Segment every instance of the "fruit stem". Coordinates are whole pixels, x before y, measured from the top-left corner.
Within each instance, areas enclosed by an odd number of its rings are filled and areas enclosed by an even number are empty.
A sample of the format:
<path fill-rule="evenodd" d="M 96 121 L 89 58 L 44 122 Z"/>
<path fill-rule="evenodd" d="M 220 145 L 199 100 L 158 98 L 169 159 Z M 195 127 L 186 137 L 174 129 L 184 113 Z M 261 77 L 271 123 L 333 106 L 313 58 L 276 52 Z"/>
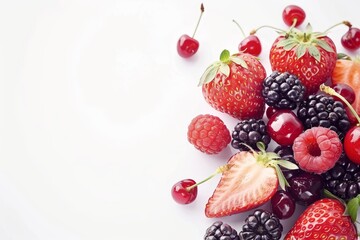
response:
<path fill-rule="evenodd" d="M 359 116 L 352 106 L 343 96 L 338 93 L 333 89 L 330 87 L 323 84 L 320 85 L 320 90 L 324 92 L 333 96 L 335 96 L 342 100 L 347 106 L 353 115 L 354 115 L 358 122 L 357 126 L 360 126 L 360 118 Z"/>
<path fill-rule="evenodd" d="M 237 24 L 239 23 L 234 20 L 232 20 L 238 27 L 240 30 L 244 38 L 246 37 L 246 36 L 243 30 L 239 24 Z"/>
<path fill-rule="evenodd" d="M 220 173 L 222 173 L 230 169 L 231 166 L 228 164 L 221 166 L 217 168 L 215 172 L 208 177 L 201 181 L 186 188 L 187 191 L 189 191 L 199 185 L 209 180 L 215 176 Z"/>
<path fill-rule="evenodd" d="M 279 31 L 283 33 L 286 33 L 286 31 L 281 29 L 277 28 L 267 25 L 262 25 L 264 26 L 261 26 L 256 29 L 255 29 L 250 32 L 250 35 L 254 35 L 257 31 L 263 28 L 269 28 L 273 29 L 277 31 Z"/>
<path fill-rule="evenodd" d="M 345 20 L 346 21 L 343 21 L 332 26 L 326 30 L 325 29 L 324 34 L 326 34 L 332 29 L 340 25 L 345 25 L 349 27 L 350 29 L 352 26 L 352 25 L 349 21 Z"/>
<path fill-rule="evenodd" d="M 289 32 L 291 32 L 295 26 L 297 22 L 297 18 L 294 18 L 293 22 L 289 29 Z"/>
<path fill-rule="evenodd" d="M 201 19 L 204 12 L 204 7 L 202 2 L 201 4 L 201 8 L 200 6 L 201 13 L 197 23 L 196 27 L 192 36 L 193 39 L 197 30 Z"/>

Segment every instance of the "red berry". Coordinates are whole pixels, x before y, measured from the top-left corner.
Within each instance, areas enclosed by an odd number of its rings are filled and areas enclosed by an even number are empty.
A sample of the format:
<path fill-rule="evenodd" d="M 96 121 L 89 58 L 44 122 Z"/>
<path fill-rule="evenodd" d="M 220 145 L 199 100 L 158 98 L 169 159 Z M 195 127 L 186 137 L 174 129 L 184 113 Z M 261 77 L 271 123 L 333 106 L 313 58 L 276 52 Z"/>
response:
<path fill-rule="evenodd" d="M 332 85 L 332 88 L 338 93 L 342 96 L 351 104 L 355 101 L 355 93 L 353 89 L 348 85 L 343 83 L 340 83 Z M 341 101 L 344 105 L 345 107 L 345 103 L 342 100 L 335 96 L 333 96 L 336 100 Z"/>
<path fill-rule="evenodd" d="M 358 121 L 354 115 L 353 114 L 348 107 L 345 107 L 346 113 L 350 122 L 351 126 L 353 126 L 357 124 L 358 122 Z"/>
<path fill-rule="evenodd" d="M 260 41 L 258 37 L 254 35 L 249 35 L 249 36 L 242 40 L 239 45 L 238 48 L 239 51 L 246 53 L 248 53 L 254 56 L 259 56 L 262 50 L 261 42 Z"/>
<path fill-rule="evenodd" d="M 266 110 L 266 115 L 268 119 L 270 119 L 272 115 L 273 115 L 279 111 L 279 109 L 269 106 L 268 106 Z"/>
<path fill-rule="evenodd" d="M 303 132 L 303 126 L 301 122 L 291 110 L 281 110 L 276 113 L 272 115 L 267 124 L 267 129 L 269 134 L 272 139 L 280 145 L 285 146 L 292 145 L 296 137 Z"/>
<path fill-rule="evenodd" d="M 177 203 L 182 204 L 188 204 L 192 202 L 196 199 L 197 193 L 197 186 L 194 187 L 189 190 L 188 188 L 196 184 L 196 182 L 194 180 L 190 179 L 185 179 L 183 180 L 182 180 L 173 185 L 171 192 L 173 198 Z"/>
<path fill-rule="evenodd" d="M 280 219 L 286 219 L 292 216 L 295 210 L 295 202 L 291 195 L 287 192 L 283 190 L 278 190 L 271 199 L 271 204 L 272 212 Z"/>
<path fill-rule="evenodd" d="M 307 130 L 296 138 L 293 145 L 294 158 L 298 163 L 300 168 L 306 171 L 318 174 L 320 174 L 328 170 L 334 166 L 336 162 L 339 158 L 342 152 L 342 144 L 336 132 L 327 128 L 321 127 L 314 127 Z"/>
<path fill-rule="evenodd" d="M 342 46 L 348 50 L 352 51 L 356 50 L 360 48 L 360 29 L 358 28 L 350 27 L 348 31 L 342 36 L 341 41 Z"/>
<path fill-rule="evenodd" d="M 346 134 L 344 140 L 344 149 L 347 156 L 350 160 L 357 164 L 360 164 L 360 127 L 358 126 L 353 126 Z"/>
<path fill-rule="evenodd" d="M 204 7 L 202 3 L 200 8 L 201 12 L 201 13 L 199 18 L 194 32 L 191 38 L 190 36 L 189 36 L 185 34 L 180 37 L 177 43 L 177 50 L 179 55 L 184 58 L 188 58 L 192 56 L 198 51 L 199 47 L 199 43 L 194 37 L 200 22 L 202 15 L 204 11 Z"/>
<path fill-rule="evenodd" d="M 304 20 L 306 16 L 305 11 L 301 8 L 299 6 L 293 5 L 288 5 L 283 11 L 282 16 L 283 20 L 287 26 L 292 26 L 296 18 L 296 20 L 295 27 L 299 26 Z"/>
<path fill-rule="evenodd" d="M 188 132 L 187 134 L 189 142 L 193 144 L 196 148 L 202 152 L 209 154 L 217 154 L 222 150 L 230 143 L 231 139 L 230 133 L 229 131 L 223 122 L 219 117 L 213 116 L 209 114 L 204 115 L 199 115 L 193 119 L 188 127 Z"/>

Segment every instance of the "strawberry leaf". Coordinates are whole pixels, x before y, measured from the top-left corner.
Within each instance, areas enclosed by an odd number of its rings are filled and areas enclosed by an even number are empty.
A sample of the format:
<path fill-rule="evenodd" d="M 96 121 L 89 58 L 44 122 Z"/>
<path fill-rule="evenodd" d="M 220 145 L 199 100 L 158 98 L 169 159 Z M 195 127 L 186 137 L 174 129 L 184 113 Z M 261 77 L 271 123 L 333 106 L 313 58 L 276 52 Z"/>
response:
<path fill-rule="evenodd" d="M 219 63 L 215 63 L 211 65 L 210 65 L 205 71 L 201 77 L 198 86 L 200 86 L 206 84 L 212 81 L 215 77 L 220 67 L 220 65 Z"/>
<path fill-rule="evenodd" d="M 282 172 L 280 168 L 277 164 L 274 164 L 273 167 L 275 168 L 276 172 L 280 187 L 281 187 L 281 189 L 285 190 L 286 186 L 289 186 L 288 182 L 286 181 L 285 177 Z"/>
<path fill-rule="evenodd" d="M 287 45 L 291 44 L 295 42 L 294 39 L 289 38 L 285 38 L 283 39 L 277 42 L 279 43 L 275 44 L 278 46 L 276 47 L 283 47 Z"/>
<path fill-rule="evenodd" d="M 305 54 L 307 50 L 307 46 L 303 44 L 299 44 L 296 49 L 296 53 L 297 59 L 299 59 Z"/>
<path fill-rule="evenodd" d="M 313 57 L 319 62 L 320 62 L 321 56 L 320 52 L 316 46 L 312 45 L 310 47 L 309 45 L 308 51 L 309 49 L 309 54 Z"/>
<path fill-rule="evenodd" d="M 228 62 L 230 57 L 230 53 L 229 51 L 225 49 L 225 50 L 222 51 L 220 55 L 220 61 L 224 63 Z"/>
<path fill-rule="evenodd" d="M 276 160 L 277 164 L 281 166 L 290 170 L 294 170 L 298 169 L 298 166 L 295 164 L 289 161 L 285 160 L 277 160 L 277 162 Z"/>
<path fill-rule="evenodd" d="M 316 41 L 315 39 L 315 43 L 328 52 L 334 52 L 334 51 L 327 42 L 321 39 L 317 39 Z"/>
<path fill-rule="evenodd" d="M 246 62 L 241 58 L 237 56 L 232 56 L 231 55 L 230 60 L 236 64 L 241 66 L 242 67 L 246 69 L 248 69 L 248 66 Z"/>
<path fill-rule="evenodd" d="M 357 214 L 360 202 L 359 198 L 359 194 L 357 197 L 351 199 L 347 204 L 346 208 L 346 212 L 351 218 L 354 223 L 357 219 Z"/>
<path fill-rule="evenodd" d="M 298 43 L 294 41 L 293 41 L 289 43 L 284 46 L 283 45 L 283 49 L 286 51 L 289 51 L 294 48 L 294 47 L 298 45 Z"/>
<path fill-rule="evenodd" d="M 227 78 L 230 74 L 230 68 L 227 64 L 223 63 L 222 63 L 219 68 L 219 72 L 223 73 Z"/>
<path fill-rule="evenodd" d="M 306 34 L 312 34 L 313 30 L 313 29 L 310 23 L 308 23 L 305 28 Z"/>

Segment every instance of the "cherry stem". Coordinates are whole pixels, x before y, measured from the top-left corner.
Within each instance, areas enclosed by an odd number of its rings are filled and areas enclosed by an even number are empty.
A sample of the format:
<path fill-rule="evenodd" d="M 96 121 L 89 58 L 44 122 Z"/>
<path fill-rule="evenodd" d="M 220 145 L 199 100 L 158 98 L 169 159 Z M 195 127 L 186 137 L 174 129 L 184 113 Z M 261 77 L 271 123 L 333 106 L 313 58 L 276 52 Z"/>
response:
<path fill-rule="evenodd" d="M 343 21 L 332 26 L 323 32 L 326 34 L 327 33 L 332 29 L 340 25 L 345 25 L 349 27 L 350 29 L 352 26 L 352 24 L 348 21 L 344 20 L 346 21 Z"/>
<path fill-rule="evenodd" d="M 298 18 L 294 18 L 293 22 L 289 29 L 289 32 L 291 32 L 295 26 L 298 20 L 296 19 Z"/>
<path fill-rule="evenodd" d="M 201 8 L 200 6 L 201 13 L 197 23 L 196 27 L 192 36 L 193 39 L 197 30 L 201 19 L 204 12 L 204 7 L 202 2 L 201 4 Z"/>
<path fill-rule="evenodd" d="M 226 164 L 226 165 L 221 166 L 217 168 L 215 172 L 205 179 L 201 181 L 186 188 L 187 191 L 189 191 L 199 185 L 209 180 L 215 176 L 220 173 L 222 173 L 230 169 L 230 165 Z"/>
<path fill-rule="evenodd" d="M 267 25 L 264 25 L 259 27 L 258 28 L 251 31 L 250 34 L 251 35 L 255 34 L 257 31 L 263 28 L 270 28 L 275 30 L 278 31 L 285 33 L 287 31 L 277 28 Z"/>
<path fill-rule="evenodd" d="M 232 20 L 239 28 L 244 38 L 246 37 L 246 36 L 243 30 L 239 24 L 237 24 L 239 23 L 234 20 Z"/>
<path fill-rule="evenodd" d="M 333 89 L 330 87 L 323 84 L 320 85 L 320 90 L 324 92 L 333 96 L 335 96 L 342 100 L 347 106 L 353 115 L 354 115 L 358 122 L 357 126 L 360 126 L 360 118 L 359 116 L 352 106 L 343 96 L 338 93 Z"/>

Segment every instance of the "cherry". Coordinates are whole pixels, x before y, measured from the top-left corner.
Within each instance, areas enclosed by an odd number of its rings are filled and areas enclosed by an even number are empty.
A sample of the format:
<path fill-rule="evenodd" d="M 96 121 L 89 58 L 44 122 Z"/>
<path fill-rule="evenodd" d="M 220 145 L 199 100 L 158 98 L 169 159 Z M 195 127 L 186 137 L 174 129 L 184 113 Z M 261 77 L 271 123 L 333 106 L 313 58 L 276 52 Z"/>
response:
<path fill-rule="evenodd" d="M 234 20 L 232 21 L 238 26 L 241 31 L 244 38 L 240 43 L 238 46 L 238 50 L 241 52 L 248 53 L 254 56 L 259 56 L 262 50 L 261 42 L 260 41 L 258 37 L 253 34 L 248 35 L 250 36 L 245 37 L 245 35 L 240 25 Z"/>
<path fill-rule="evenodd" d="M 339 84 L 332 85 L 332 87 L 335 91 L 341 95 L 351 104 L 355 101 L 355 93 L 354 91 L 349 85 L 341 83 L 337 83 Z M 335 96 L 334 95 L 335 100 L 340 101 L 345 105 L 345 104 L 342 100 Z"/>
<path fill-rule="evenodd" d="M 295 210 L 296 206 L 295 202 L 292 196 L 287 192 L 283 190 L 278 190 L 273 196 L 271 199 L 271 204 L 272 212 L 280 219 L 286 219 L 292 216 Z"/>
<path fill-rule="evenodd" d="M 266 115 L 269 120 L 273 114 L 274 115 L 277 111 L 278 113 L 279 109 L 269 106 L 268 106 L 266 110 Z"/>
<path fill-rule="evenodd" d="M 345 110 L 350 122 L 351 126 L 355 126 L 358 122 L 356 117 L 352 114 L 351 110 L 347 107 L 345 107 Z"/>
<path fill-rule="evenodd" d="M 294 5 L 289 5 L 285 7 L 282 13 L 282 18 L 286 25 L 291 26 L 297 27 L 298 26 L 303 22 L 306 16 L 305 12 L 301 7 Z"/>
<path fill-rule="evenodd" d="M 349 27 L 349 30 L 342 36 L 341 41 L 342 46 L 348 50 L 352 51 L 356 50 L 360 48 L 360 29 L 358 28 L 353 27 Z"/>
<path fill-rule="evenodd" d="M 192 186 L 196 184 L 196 182 L 194 180 L 190 179 L 185 179 L 183 180 L 182 180 L 173 185 L 171 193 L 172 193 L 172 196 L 175 201 L 180 204 L 188 204 L 192 202 L 196 199 L 197 193 L 197 186 L 190 188 Z"/>
<path fill-rule="evenodd" d="M 303 126 L 301 122 L 294 113 L 290 110 L 281 110 L 276 113 L 272 115 L 267 124 L 267 129 L 269 134 L 272 139 L 280 145 L 285 146 L 292 145 L 296 137 L 298 137 L 303 131 Z"/>
<path fill-rule="evenodd" d="M 184 58 L 188 58 L 192 56 L 198 51 L 199 47 L 199 43 L 194 37 L 200 22 L 202 16 L 204 11 L 204 7 L 202 3 L 200 8 L 201 12 L 201 13 L 199 18 L 194 32 L 192 36 L 193 37 L 191 37 L 186 34 L 182 35 L 179 39 L 177 43 L 177 50 L 179 55 Z"/>

